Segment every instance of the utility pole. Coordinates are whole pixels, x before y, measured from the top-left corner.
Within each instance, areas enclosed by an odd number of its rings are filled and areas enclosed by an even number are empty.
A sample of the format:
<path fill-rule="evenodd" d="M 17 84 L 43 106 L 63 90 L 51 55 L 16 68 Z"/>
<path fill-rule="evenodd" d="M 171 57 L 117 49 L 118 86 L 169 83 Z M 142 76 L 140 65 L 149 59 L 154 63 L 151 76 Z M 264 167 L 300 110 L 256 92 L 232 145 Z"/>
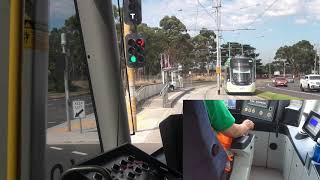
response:
<path fill-rule="evenodd" d="M 242 57 L 244 55 L 243 44 L 241 44 L 241 49 Z"/>
<path fill-rule="evenodd" d="M 64 54 L 65 60 L 64 80 L 65 94 L 65 102 L 66 110 L 67 126 L 69 133 L 71 130 L 71 123 L 69 113 L 69 86 L 68 82 L 69 76 L 68 78 L 69 74 L 68 62 L 67 51 L 68 51 L 66 47 L 67 41 L 65 32 L 61 34 L 61 39 L 62 53 Z"/>
<path fill-rule="evenodd" d="M 128 99 L 130 102 L 130 112 L 132 113 L 128 113 L 128 117 L 130 117 L 131 117 L 131 120 L 133 128 L 133 132 L 136 132 L 137 130 L 137 123 L 136 114 L 137 110 L 136 103 L 135 84 L 135 69 L 127 66 L 127 72 L 129 89 L 128 94 Z M 124 24 L 124 40 L 127 35 L 132 33 L 132 29 L 130 25 Z M 126 43 L 125 44 L 126 46 Z"/>
<path fill-rule="evenodd" d="M 286 68 L 285 70 L 286 61 L 282 61 L 284 62 L 284 73 L 283 74 L 285 78 L 286 76 Z"/>
<path fill-rule="evenodd" d="M 228 47 L 229 55 L 229 59 L 231 56 L 231 51 L 230 42 L 228 42 Z"/>
<path fill-rule="evenodd" d="M 269 79 L 271 79 L 271 63 L 269 63 Z"/>
<path fill-rule="evenodd" d="M 318 45 L 314 44 L 315 49 L 315 53 L 314 64 L 314 72 L 312 73 L 316 74 L 317 60 L 317 46 Z"/>
<path fill-rule="evenodd" d="M 220 45 L 220 27 L 221 21 L 220 12 L 221 4 L 221 0 L 216 0 L 216 7 L 213 8 L 216 8 L 216 20 L 217 32 L 216 39 L 217 61 L 216 69 L 217 79 L 218 91 L 218 95 L 220 95 L 221 77 L 221 62 Z"/>

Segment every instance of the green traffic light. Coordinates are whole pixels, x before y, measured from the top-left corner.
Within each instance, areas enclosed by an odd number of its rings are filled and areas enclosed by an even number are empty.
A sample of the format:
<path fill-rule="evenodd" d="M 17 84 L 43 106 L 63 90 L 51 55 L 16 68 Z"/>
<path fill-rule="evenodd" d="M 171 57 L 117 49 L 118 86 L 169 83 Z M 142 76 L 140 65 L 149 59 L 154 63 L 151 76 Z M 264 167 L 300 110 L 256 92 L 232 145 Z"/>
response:
<path fill-rule="evenodd" d="M 130 59 L 131 62 L 135 63 L 137 60 L 136 56 L 131 56 Z"/>

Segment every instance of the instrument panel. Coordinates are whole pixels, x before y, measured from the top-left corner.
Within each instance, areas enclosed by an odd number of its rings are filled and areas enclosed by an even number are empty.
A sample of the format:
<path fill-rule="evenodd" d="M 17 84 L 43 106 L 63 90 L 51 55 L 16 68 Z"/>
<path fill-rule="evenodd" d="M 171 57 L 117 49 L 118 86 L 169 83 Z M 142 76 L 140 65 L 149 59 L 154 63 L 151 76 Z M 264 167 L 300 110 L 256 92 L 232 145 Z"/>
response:
<path fill-rule="evenodd" d="M 277 101 L 259 100 L 246 100 L 248 101 L 244 101 L 242 105 L 241 114 L 246 116 L 256 118 L 261 120 L 270 121 L 272 122 L 274 120 L 275 112 L 277 108 Z"/>
<path fill-rule="evenodd" d="M 98 172 L 87 172 L 80 172 L 83 180 L 141 180 L 177 180 L 182 179 L 182 175 L 180 173 L 170 169 L 169 167 L 132 145 L 130 144 L 126 144 L 115 149 L 98 156 L 79 165 L 78 167 L 95 166 L 101 167 L 106 170 L 109 176 L 105 177 Z M 68 180 L 74 180 L 69 178 L 68 178 Z"/>

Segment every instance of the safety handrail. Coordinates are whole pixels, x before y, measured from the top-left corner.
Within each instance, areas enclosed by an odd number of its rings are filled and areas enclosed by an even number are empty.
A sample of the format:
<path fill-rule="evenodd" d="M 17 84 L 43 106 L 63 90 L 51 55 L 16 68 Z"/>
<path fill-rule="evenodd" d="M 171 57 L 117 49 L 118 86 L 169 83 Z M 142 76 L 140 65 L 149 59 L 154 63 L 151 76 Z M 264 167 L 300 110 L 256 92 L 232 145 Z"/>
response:
<path fill-rule="evenodd" d="M 167 92 L 169 88 L 169 84 L 166 84 L 160 92 L 160 96 L 162 96 L 164 92 Z"/>

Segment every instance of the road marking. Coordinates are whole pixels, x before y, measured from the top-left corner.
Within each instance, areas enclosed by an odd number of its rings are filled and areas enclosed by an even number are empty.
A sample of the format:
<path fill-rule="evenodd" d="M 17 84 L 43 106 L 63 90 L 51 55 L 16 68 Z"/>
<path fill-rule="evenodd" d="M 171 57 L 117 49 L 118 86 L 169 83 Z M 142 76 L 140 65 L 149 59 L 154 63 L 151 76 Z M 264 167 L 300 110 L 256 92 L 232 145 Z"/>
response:
<path fill-rule="evenodd" d="M 53 124 L 57 122 L 53 121 L 52 122 L 48 122 L 48 123 Z"/>
<path fill-rule="evenodd" d="M 268 84 L 267 85 L 268 87 L 281 90 L 286 91 L 298 93 L 306 94 L 310 95 L 319 96 L 320 98 L 320 95 L 316 94 L 309 93 L 297 91 L 285 89 L 274 87 L 273 87 Z"/>
<path fill-rule="evenodd" d="M 72 151 L 73 154 L 83 155 L 84 156 L 89 154 L 81 152 L 76 151 Z"/>
<path fill-rule="evenodd" d="M 84 105 L 88 105 L 87 106 L 92 104 L 93 103 L 88 103 Z"/>
<path fill-rule="evenodd" d="M 59 150 L 63 150 L 63 148 L 55 147 L 49 147 L 52 149 Z"/>

